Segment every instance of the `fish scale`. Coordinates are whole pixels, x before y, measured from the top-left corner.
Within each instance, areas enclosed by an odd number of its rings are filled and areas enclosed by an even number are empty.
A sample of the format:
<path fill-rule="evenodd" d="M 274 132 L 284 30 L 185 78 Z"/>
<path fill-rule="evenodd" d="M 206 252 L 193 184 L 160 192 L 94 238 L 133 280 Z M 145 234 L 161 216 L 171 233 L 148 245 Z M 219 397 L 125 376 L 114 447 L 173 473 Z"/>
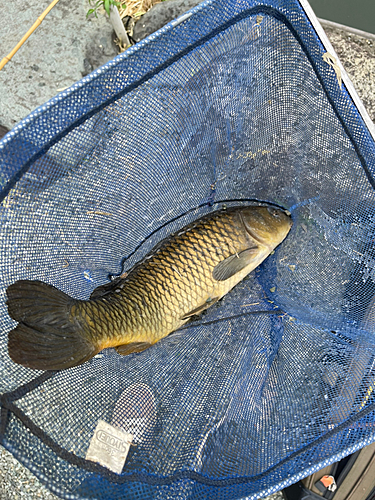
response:
<path fill-rule="evenodd" d="M 153 344 L 188 321 L 180 319 L 188 310 L 192 310 L 212 297 L 225 295 L 225 289 L 231 287 L 235 278 L 224 285 L 212 279 L 212 270 L 223 258 L 227 258 L 235 251 L 239 253 L 249 246 L 249 237 L 244 230 L 236 212 L 221 212 L 221 220 L 217 216 L 208 222 L 202 221 L 170 241 L 157 251 L 154 256 L 144 261 L 142 268 L 136 269 L 123 280 L 121 290 L 117 296 L 113 295 L 113 300 L 121 303 L 120 315 L 123 319 L 119 331 L 113 336 L 120 339 L 137 337 L 141 341 Z M 135 304 L 141 304 L 143 296 L 148 296 L 149 303 L 142 307 L 142 316 Z M 221 248 L 221 257 L 216 254 L 215 248 Z M 172 268 L 177 266 L 181 268 L 180 275 Z M 193 276 L 200 281 L 198 287 Z M 107 344 L 111 339 L 107 338 L 103 340 Z M 136 285 L 130 287 L 130 282 Z M 136 327 L 137 334 L 133 335 Z M 180 261 L 182 256 L 185 262 Z"/>

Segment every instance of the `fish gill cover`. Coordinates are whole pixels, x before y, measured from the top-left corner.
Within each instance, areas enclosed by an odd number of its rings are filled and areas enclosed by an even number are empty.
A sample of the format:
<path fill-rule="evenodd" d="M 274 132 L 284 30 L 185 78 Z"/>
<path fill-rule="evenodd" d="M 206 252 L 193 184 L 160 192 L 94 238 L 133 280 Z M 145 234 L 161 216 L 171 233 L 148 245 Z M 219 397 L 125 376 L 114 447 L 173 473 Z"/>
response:
<path fill-rule="evenodd" d="M 214 0 L 199 5 L 181 24 L 172 23 L 65 91 L 25 119 L 0 143 L 1 223 L 0 323 L 1 443 L 58 495 L 70 499 L 198 498 L 253 498 L 275 491 L 375 440 L 373 385 L 375 381 L 374 340 L 375 250 L 374 142 L 344 85 L 340 88 L 334 70 L 323 60 L 324 48 L 297 0 L 241 1 Z M 213 210 L 257 201 L 272 203 L 292 211 L 293 226 L 287 238 L 264 263 L 203 314 L 143 352 L 122 356 L 110 348 L 82 365 L 62 371 L 38 372 L 13 363 L 7 353 L 8 332 L 17 324 L 7 315 L 5 290 L 18 279 L 38 280 L 51 284 L 76 299 L 87 299 L 95 288 L 126 272 L 169 234 Z M 121 427 L 135 436 L 120 475 L 85 458 L 99 420 Z M 100 441 L 113 442 L 97 432 Z"/>

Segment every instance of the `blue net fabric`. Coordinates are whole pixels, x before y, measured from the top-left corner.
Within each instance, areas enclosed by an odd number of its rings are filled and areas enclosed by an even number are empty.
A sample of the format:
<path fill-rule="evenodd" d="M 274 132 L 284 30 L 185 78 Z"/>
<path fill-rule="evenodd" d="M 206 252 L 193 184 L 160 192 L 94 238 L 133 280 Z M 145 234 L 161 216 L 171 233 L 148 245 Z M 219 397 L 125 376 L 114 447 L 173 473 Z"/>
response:
<path fill-rule="evenodd" d="M 143 499 L 254 498 L 279 489 L 375 440 L 373 385 L 375 381 L 375 276 L 374 143 L 345 88 L 339 87 L 334 70 L 323 61 L 323 47 L 297 1 L 216 1 L 201 3 L 185 21 L 164 28 L 30 114 L 0 143 L 1 221 L 0 321 L 1 443 L 57 494 L 71 499 Z M 14 325 L 5 308 L 5 288 L 17 279 L 41 279 L 78 298 L 87 299 L 94 288 L 133 266 L 163 237 L 200 216 L 224 205 L 246 204 L 255 199 L 276 203 L 292 210 L 294 223 L 291 233 L 275 253 L 221 301 L 196 320 L 144 352 L 123 358 L 110 348 L 86 364 L 61 372 L 36 372 L 14 364 L 7 355 L 7 334 Z M 124 390 L 137 384 L 150 389 L 156 405 L 153 423 L 139 445 L 132 447 L 121 475 L 84 459 L 98 420 L 111 421 L 116 403 Z"/>

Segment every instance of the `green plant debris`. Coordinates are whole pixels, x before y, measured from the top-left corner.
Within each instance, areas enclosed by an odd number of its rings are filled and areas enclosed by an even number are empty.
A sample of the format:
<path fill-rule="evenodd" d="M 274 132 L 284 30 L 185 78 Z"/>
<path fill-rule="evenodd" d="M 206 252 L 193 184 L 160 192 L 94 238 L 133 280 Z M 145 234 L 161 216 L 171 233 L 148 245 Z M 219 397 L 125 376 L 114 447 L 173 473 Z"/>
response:
<path fill-rule="evenodd" d="M 121 2 L 120 2 L 116 0 L 88 0 L 89 4 L 92 8 L 87 11 L 86 18 L 93 13 L 97 19 L 97 10 L 102 6 L 108 15 L 109 17 L 110 13 L 110 8 L 112 5 L 117 7 L 121 7 L 122 6 Z"/>

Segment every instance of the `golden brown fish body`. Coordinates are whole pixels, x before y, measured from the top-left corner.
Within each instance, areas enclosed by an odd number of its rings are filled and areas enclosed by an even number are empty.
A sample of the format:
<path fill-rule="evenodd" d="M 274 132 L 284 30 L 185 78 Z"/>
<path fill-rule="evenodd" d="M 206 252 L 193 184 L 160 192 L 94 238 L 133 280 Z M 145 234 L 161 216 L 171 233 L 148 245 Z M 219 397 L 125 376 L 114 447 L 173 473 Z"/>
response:
<path fill-rule="evenodd" d="M 260 264 L 287 235 L 292 224 L 289 214 L 271 206 L 228 208 L 206 215 L 162 241 L 140 262 L 134 266 L 126 277 L 95 289 L 88 301 L 80 301 L 72 299 L 55 288 L 40 282 L 19 281 L 7 288 L 9 315 L 21 323 L 9 335 L 9 352 L 13 360 L 31 368 L 48 369 L 61 369 L 80 364 L 106 347 L 115 347 L 120 354 L 139 352 L 149 347 L 219 300 L 251 271 Z M 38 353 L 34 345 L 40 346 Z"/>

